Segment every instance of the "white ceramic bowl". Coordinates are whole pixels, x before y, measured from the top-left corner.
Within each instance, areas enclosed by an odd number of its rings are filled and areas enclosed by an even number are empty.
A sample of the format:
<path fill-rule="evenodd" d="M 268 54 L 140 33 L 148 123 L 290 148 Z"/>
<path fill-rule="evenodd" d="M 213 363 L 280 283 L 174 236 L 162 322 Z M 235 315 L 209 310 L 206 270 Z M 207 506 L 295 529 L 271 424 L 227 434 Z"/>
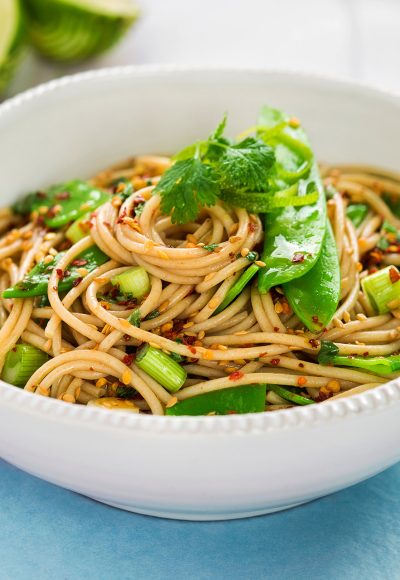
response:
<path fill-rule="evenodd" d="M 165 517 L 197 520 L 237 518 L 280 510 L 344 488 L 381 471 L 400 459 L 400 381 L 395 381 L 372 391 L 335 402 L 273 413 L 238 416 L 186 418 L 138 416 L 76 406 L 34 395 L 0 383 L 0 456 L 27 471 L 49 481 L 126 510 Z M 71 177 L 88 176 L 111 163 L 140 152 L 172 152 L 212 130 L 226 110 L 230 115 L 229 130 L 233 133 L 252 124 L 262 103 L 281 107 L 303 119 L 320 159 L 336 162 L 363 162 L 390 168 L 400 168 L 400 98 L 348 83 L 299 75 L 258 71 L 192 70 L 165 68 L 127 68 L 93 72 L 48 83 L 0 106 L 0 181 L 1 203 L 5 205 L 21 193 Z"/>

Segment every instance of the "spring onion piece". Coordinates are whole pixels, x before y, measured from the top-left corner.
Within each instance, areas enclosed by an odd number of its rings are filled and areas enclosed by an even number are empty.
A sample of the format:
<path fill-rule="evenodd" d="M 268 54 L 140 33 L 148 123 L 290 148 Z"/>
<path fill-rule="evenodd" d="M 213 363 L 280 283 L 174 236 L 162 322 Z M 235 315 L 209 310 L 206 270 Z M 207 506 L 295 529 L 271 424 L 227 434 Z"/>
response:
<path fill-rule="evenodd" d="M 181 401 L 170 407 L 166 408 L 166 415 L 177 416 L 189 415 L 191 416 L 216 414 L 219 415 L 253 413 L 263 412 L 265 410 L 266 384 L 260 384 L 258 385 L 246 385 L 224 389 L 203 394 Z"/>
<path fill-rule="evenodd" d="M 225 297 L 221 303 L 217 308 L 213 314 L 217 314 L 221 312 L 235 300 L 235 299 L 243 290 L 250 281 L 261 268 L 257 264 L 253 264 L 243 272 L 243 273 L 229 289 Z"/>
<path fill-rule="evenodd" d="M 19 282 L 12 287 L 5 290 L 2 294 L 3 298 L 23 298 L 39 296 L 47 296 L 49 279 L 52 272 L 57 265 L 64 253 L 60 252 L 49 262 L 41 261 Z M 64 292 L 69 290 L 80 283 L 84 277 L 83 271 L 90 272 L 110 259 L 106 254 L 105 254 L 96 246 L 92 246 L 75 258 L 67 270 L 63 271 L 61 270 L 57 271 L 59 279 L 58 288 L 59 292 Z"/>
<path fill-rule="evenodd" d="M 21 55 L 24 42 L 25 31 L 23 14 L 20 0 L 1 0 L 0 5 L 0 93 L 2 93 L 8 86 L 13 77 L 20 60 Z"/>
<path fill-rule="evenodd" d="M 370 207 L 366 204 L 360 203 L 352 204 L 347 206 L 346 213 L 347 216 L 352 222 L 357 229 L 365 219 L 367 215 Z"/>
<path fill-rule="evenodd" d="M 339 348 L 333 342 L 327 341 L 321 341 L 321 346 L 318 358 L 318 362 L 325 365 L 327 364 L 352 367 L 364 369 L 373 373 L 385 375 L 400 370 L 400 355 L 377 356 L 375 357 L 350 355 L 348 356 L 339 355 Z"/>
<path fill-rule="evenodd" d="M 150 292 L 151 286 L 149 275 L 143 267 L 134 267 L 112 278 L 111 283 L 114 285 L 119 286 L 121 293 L 128 294 L 135 298 L 140 299 Z"/>
<path fill-rule="evenodd" d="M 79 219 L 75 221 L 70 225 L 65 234 L 68 239 L 74 244 L 76 243 L 88 235 L 90 231 L 90 221 L 91 213 L 89 212 L 83 216 Z"/>
<path fill-rule="evenodd" d="M 146 344 L 138 350 L 136 357 L 136 363 L 138 367 L 149 375 L 163 386 L 170 392 L 177 392 L 183 385 L 187 376 L 186 370 L 173 360 L 169 355 L 158 349 Z"/>
<path fill-rule="evenodd" d="M 36 49 L 48 58 L 62 62 L 76 62 L 99 54 L 107 50 L 117 42 L 135 21 L 138 15 L 137 3 L 133 0 L 25 0 L 25 5 L 28 17 L 31 40 Z"/>
<path fill-rule="evenodd" d="M 400 272 L 395 266 L 389 266 L 364 278 L 361 282 L 362 289 L 367 295 L 373 306 L 379 314 L 383 314 L 400 307 Z"/>
<path fill-rule="evenodd" d="M 79 180 L 74 180 L 67 183 L 60 184 L 52 187 L 46 191 L 32 193 L 17 201 L 12 207 L 14 213 L 25 215 L 38 210 L 43 216 L 46 225 L 51 228 L 60 228 L 72 221 L 83 218 L 87 214 L 111 199 L 110 195 L 106 192 L 93 186 L 87 182 Z"/>
<path fill-rule="evenodd" d="M 46 353 L 29 344 L 17 344 L 7 353 L 1 375 L 2 380 L 17 387 L 24 387 L 34 372 L 40 367 L 47 362 L 49 357 Z"/>
<path fill-rule="evenodd" d="M 305 405 L 314 404 L 314 401 L 312 400 L 297 394 L 287 389 L 277 385 L 267 385 L 267 390 L 270 390 L 274 392 L 284 399 L 293 403 L 297 405 Z"/>

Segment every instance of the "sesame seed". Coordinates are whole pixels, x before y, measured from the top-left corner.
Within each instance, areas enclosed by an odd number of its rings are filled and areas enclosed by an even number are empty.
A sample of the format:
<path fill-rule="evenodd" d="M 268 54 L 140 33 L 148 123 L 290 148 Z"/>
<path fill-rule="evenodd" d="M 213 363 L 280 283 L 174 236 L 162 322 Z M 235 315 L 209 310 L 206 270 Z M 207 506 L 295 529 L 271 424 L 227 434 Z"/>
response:
<path fill-rule="evenodd" d="M 205 336 L 205 331 L 203 330 L 201 330 L 198 334 L 197 336 L 199 340 L 202 340 Z"/>
<path fill-rule="evenodd" d="M 336 380 L 330 380 L 327 384 L 326 386 L 331 392 L 336 393 L 340 391 L 341 390 L 340 383 Z"/>
<path fill-rule="evenodd" d="M 67 393 L 62 396 L 62 400 L 66 401 L 64 402 L 74 403 L 76 402 L 75 397 L 71 394 L 70 394 Z"/>
<path fill-rule="evenodd" d="M 169 301 L 168 300 L 164 301 L 158 308 L 158 311 L 161 312 L 165 311 L 168 307 L 169 305 Z"/>
<path fill-rule="evenodd" d="M 344 311 L 343 316 L 344 322 L 346 323 L 350 322 L 351 318 L 350 313 L 348 311 Z"/>
<path fill-rule="evenodd" d="M 242 237 L 240 236 L 232 236 L 229 238 L 229 242 L 232 243 L 232 244 L 242 240 Z"/>
<path fill-rule="evenodd" d="M 265 267 L 266 265 L 266 263 L 265 262 L 260 260 L 256 260 L 255 263 L 257 266 L 261 267 Z"/>
<path fill-rule="evenodd" d="M 132 372 L 128 370 L 126 370 L 123 374 L 121 378 L 123 384 L 127 385 L 131 382 L 132 376 Z"/>
<path fill-rule="evenodd" d="M 242 257 L 246 257 L 249 253 L 250 252 L 249 248 L 245 247 L 241 249 L 241 253 L 240 251 Z"/>
<path fill-rule="evenodd" d="M 158 256 L 162 258 L 163 259 L 164 259 L 168 260 L 169 258 L 168 254 L 164 251 L 162 250 L 158 250 L 157 252 Z"/>
<path fill-rule="evenodd" d="M 107 380 L 103 377 L 103 378 L 98 379 L 96 383 L 96 387 L 98 388 L 102 388 L 103 387 L 107 384 Z"/>
<path fill-rule="evenodd" d="M 157 343 L 150 341 L 148 344 L 152 347 L 156 349 L 161 349 L 161 348 Z"/>
<path fill-rule="evenodd" d="M 218 299 L 214 298 L 208 303 L 208 307 L 211 309 L 215 309 L 220 304 L 220 300 Z"/>
<path fill-rule="evenodd" d="M 185 323 L 183 326 L 184 329 L 189 328 L 194 325 L 194 322 L 192 321 Z"/>
<path fill-rule="evenodd" d="M 174 406 L 178 401 L 178 400 L 176 396 L 171 396 L 166 405 L 166 408 L 170 408 Z"/>
<path fill-rule="evenodd" d="M 224 351 L 228 350 L 228 347 L 222 344 L 218 344 L 217 347 L 218 350 Z"/>
<path fill-rule="evenodd" d="M 334 318 L 332 322 L 333 322 L 333 325 L 337 328 L 343 328 L 344 326 L 343 322 L 337 318 Z"/>
<path fill-rule="evenodd" d="M 356 317 L 359 321 L 363 321 L 367 319 L 367 316 L 366 315 L 362 313 L 358 313 L 356 316 Z"/>

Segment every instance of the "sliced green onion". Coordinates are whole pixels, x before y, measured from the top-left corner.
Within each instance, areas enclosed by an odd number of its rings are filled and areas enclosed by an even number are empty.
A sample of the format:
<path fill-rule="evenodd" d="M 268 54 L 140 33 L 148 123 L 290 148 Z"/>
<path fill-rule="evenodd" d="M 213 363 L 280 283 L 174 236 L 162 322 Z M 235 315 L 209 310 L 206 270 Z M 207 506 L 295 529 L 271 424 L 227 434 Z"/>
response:
<path fill-rule="evenodd" d="M 347 206 L 346 213 L 347 217 L 351 220 L 353 224 L 357 229 L 365 219 L 367 215 L 370 207 L 366 204 L 360 203 L 355 204 L 351 204 Z"/>
<path fill-rule="evenodd" d="M 118 286 L 123 293 L 132 295 L 135 298 L 140 299 L 150 292 L 151 286 L 149 275 L 143 267 L 134 267 L 112 278 L 111 283 Z"/>
<path fill-rule="evenodd" d="M 267 385 L 267 390 L 270 390 L 274 392 L 284 399 L 289 401 L 297 405 L 307 405 L 312 404 L 315 402 L 312 400 L 292 392 L 280 386 L 276 385 Z"/>
<path fill-rule="evenodd" d="M 260 269 L 261 268 L 257 264 L 253 264 L 248 268 L 247 268 L 239 278 L 229 289 L 225 297 L 221 303 L 217 308 L 213 314 L 217 314 L 224 310 L 243 290 L 245 287 Z"/>
<path fill-rule="evenodd" d="M 46 363 L 49 357 L 46 353 L 29 344 L 17 344 L 7 353 L 1 375 L 2 380 L 15 386 L 20 387 L 24 387 L 34 372 L 44 364 Z"/>
<path fill-rule="evenodd" d="M 136 357 L 136 362 L 137 366 L 171 392 L 177 392 L 183 385 L 187 376 L 186 370 L 173 360 L 169 355 L 158 349 L 147 344 L 138 350 Z"/>
<path fill-rule="evenodd" d="M 178 402 L 174 406 L 166 408 L 166 415 L 173 415 L 178 416 L 186 415 L 193 416 L 214 414 L 221 415 L 251 413 L 263 412 L 265 410 L 266 384 L 259 384 L 257 385 L 245 385 L 236 387 L 232 387 L 198 395 Z"/>
<path fill-rule="evenodd" d="M 362 288 L 367 295 L 375 309 L 379 314 L 383 314 L 400 307 L 400 274 L 397 268 L 393 266 L 389 266 L 381 270 L 364 278 L 361 282 Z"/>
<path fill-rule="evenodd" d="M 336 366 L 343 366 L 359 368 L 378 374 L 386 375 L 390 373 L 400 371 L 400 355 L 390 355 L 386 357 L 372 357 L 356 356 L 350 355 L 352 356 L 335 356 L 329 361 Z"/>
<path fill-rule="evenodd" d="M 88 235 L 90 230 L 90 226 L 89 228 L 91 214 L 92 213 L 88 212 L 81 218 L 73 222 L 67 230 L 65 234 L 68 239 L 73 243 L 76 243 Z"/>

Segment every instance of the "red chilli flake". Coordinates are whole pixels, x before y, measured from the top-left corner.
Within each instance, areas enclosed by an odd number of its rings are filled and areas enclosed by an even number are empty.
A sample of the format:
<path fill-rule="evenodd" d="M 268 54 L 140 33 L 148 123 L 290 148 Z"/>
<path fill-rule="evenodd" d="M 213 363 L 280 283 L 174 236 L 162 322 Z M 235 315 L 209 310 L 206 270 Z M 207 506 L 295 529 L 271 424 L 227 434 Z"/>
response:
<path fill-rule="evenodd" d="M 124 209 L 120 214 L 117 220 L 117 224 L 123 223 L 124 216 L 125 218 L 127 215 L 126 209 Z"/>
<path fill-rule="evenodd" d="M 188 347 L 191 353 L 195 355 L 197 352 L 196 348 L 192 346 L 190 346 Z"/>
<path fill-rule="evenodd" d="M 63 280 L 64 276 L 64 273 L 62 269 L 57 268 L 56 270 L 57 276 L 60 280 Z"/>
<path fill-rule="evenodd" d="M 70 193 L 66 191 L 58 193 L 55 197 L 58 200 L 66 200 L 70 198 Z"/>
<path fill-rule="evenodd" d="M 74 280 L 72 285 L 74 286 L 72 287 L 76 287 L 82 282 L 83 278 L 81 277 L 79 277 Z"/>
<path fill-rule="evenodd" d="M 274 332 L 279 332 L 280 331 L 279 327 L 275 327 L 273 328 Z"/>
<path fill-rule="evenodd" d="M 76 267 L 80 267 L 84 266 L 89 262 L 85 259 L 74 259 L 76 260 L 72 261 L 71 265 Z"/>
<path fill-rule="evenodd" d="M 398 270 L 396 268 L 392 267 L 391 267 L 389 271 L 390 280 L 392 284 L 393 284 L 400 280 L 400 274 Z"/>
<path fill-rule="evenodd" d="M 252 233 L 256 231 L 257 227 L 255 223 L 251 222 L 249 222 L 248 225 L 248 231 Z"/>
<path fill-rule="evenodd" d="M 229 375 L 229 380 L 234 381 L 238 380 L 244 376 L 244 373 L 240 371 L 235 371 Z"/>
<path fill-rule="evenodd" d="M 270 364 L 275 366 L 279 365 L 280 361 L 280 359 L 278 358 L 274 359 L 271 359 Z"/>
<path fill-rule="evenodd" d="M 134 358 L 134 355 L 132 354 L 128 354 L 127 356 L 126 354 L 122 360 L 122 361 L 126 366 L 130 366 L 133 362 Z"/>
<path fill-rule="evenodd" d="M 305 258 L 304 254 L 297 252 L 295 252 L 291 260 L 293 264 L 294 263 L 301 263 L 303 262 Z"/>

